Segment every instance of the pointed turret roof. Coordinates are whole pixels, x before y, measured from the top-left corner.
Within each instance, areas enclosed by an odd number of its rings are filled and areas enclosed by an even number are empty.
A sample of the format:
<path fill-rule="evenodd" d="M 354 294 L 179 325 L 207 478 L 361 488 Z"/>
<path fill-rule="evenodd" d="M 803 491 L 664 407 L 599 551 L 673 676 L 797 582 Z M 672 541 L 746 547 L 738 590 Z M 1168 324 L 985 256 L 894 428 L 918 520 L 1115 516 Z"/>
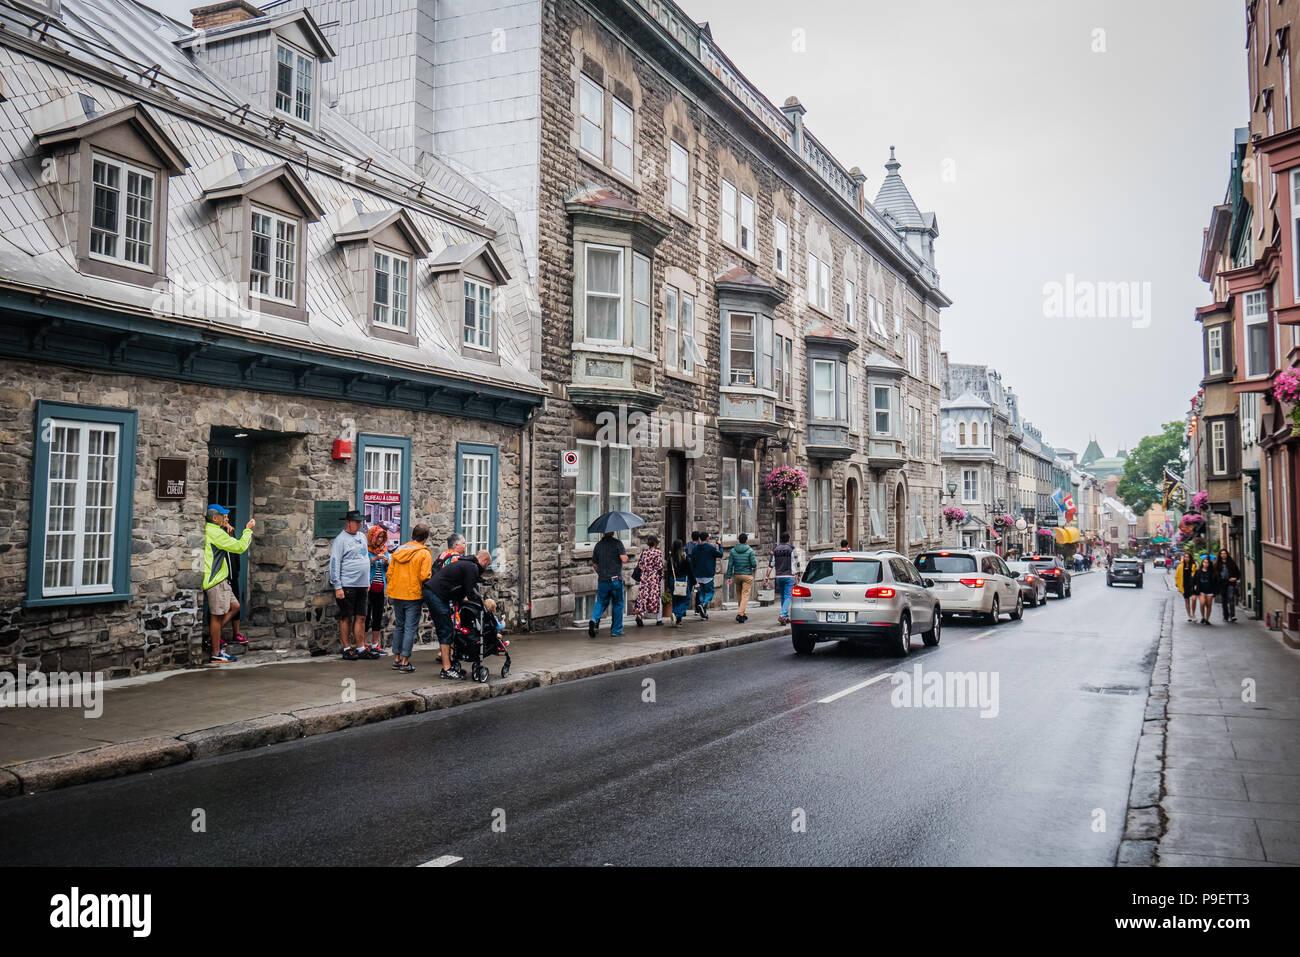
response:
<path fill-rule="evenodd" d="M 1104 457 L 1104 454 L 1095 438 L 1092 438 L 1079 461 L 1081 465 L 1086 466 Z"/>
<path fill-rule="evenodd" d="M 877 209 L 888 216 L 900 227 L 929 228 L 932 224 L 923 216 L 898 172 L 901 165 L 895 158 L 894 146 L 890 146 L 890 160 L 884 165 L 888 172 L 878 191 L 874 204 Z"/>

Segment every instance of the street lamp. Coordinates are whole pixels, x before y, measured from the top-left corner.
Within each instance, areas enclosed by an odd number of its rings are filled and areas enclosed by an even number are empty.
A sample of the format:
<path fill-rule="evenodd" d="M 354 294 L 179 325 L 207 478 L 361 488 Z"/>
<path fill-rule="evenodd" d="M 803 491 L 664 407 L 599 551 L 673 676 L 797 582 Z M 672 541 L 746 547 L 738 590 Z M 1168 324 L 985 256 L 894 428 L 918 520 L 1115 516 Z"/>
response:
<path fill-rule="evenodd" d="M 957 482 L 950 480 L 947 484 L 947 498 L 951 499 L 955 498 L 957 487 Z M 943 501 L 945 497 L 943 489 L 939 489 L 939 494 L 940 500 Z"/>

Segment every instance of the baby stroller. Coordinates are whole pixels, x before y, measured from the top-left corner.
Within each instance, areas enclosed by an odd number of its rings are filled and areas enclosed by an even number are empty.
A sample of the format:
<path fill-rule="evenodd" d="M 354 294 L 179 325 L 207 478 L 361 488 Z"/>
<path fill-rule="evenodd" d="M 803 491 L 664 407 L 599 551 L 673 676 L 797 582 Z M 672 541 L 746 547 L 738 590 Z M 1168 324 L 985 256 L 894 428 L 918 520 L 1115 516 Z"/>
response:
<path fill-rule="evenodd" d="M 478 594 L 471 594 L 460 603 L 454 627 L 452 653 L 454 669 L 463 661 L 470 665 L 470 677 L 476 682 L 487 682 L 490 670 L 483 662 L 486 657 L 503 654 L 505 661 L 499 674 L 503 678 L 508 677 L 512 661 L 507 649 L 510 642 L 500 637 L 495 617 L 485 608 Z"/>

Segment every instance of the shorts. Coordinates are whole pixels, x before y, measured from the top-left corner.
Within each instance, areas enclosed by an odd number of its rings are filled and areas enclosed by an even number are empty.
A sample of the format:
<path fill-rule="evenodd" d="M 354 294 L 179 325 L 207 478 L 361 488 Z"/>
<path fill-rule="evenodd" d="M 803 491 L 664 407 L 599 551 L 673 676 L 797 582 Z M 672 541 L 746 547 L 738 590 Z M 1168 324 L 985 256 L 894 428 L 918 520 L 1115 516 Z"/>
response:
<path fill-rule="evenodd" d="M 230 610 L 235 598 L 229 579 L 225 579 L 210 588 L 204 593 L 208 603 L 209 612 L 210 616 L 224 617 Z"/>
<path fill-rule="evenodd" d="M 361 587 L 349 587 L 343 588 L 344 595 L 342 599 L 335 597 L 340 619 L 359 617 L 364 618 L 367 612 L 369 591 L 367 586 Z"/>

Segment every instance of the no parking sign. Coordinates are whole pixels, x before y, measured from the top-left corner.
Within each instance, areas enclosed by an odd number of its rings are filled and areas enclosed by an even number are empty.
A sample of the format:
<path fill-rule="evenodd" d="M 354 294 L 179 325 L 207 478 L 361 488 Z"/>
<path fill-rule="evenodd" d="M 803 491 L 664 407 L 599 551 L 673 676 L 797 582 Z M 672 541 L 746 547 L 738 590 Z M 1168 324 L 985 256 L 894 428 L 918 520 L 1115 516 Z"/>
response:
<path fill-rule="evenodd" d="M 560 465 L 561 477 L 577 477 L 579 471 L 578 454 L 577 450 L 563 450 L 560 455 Z"/>

